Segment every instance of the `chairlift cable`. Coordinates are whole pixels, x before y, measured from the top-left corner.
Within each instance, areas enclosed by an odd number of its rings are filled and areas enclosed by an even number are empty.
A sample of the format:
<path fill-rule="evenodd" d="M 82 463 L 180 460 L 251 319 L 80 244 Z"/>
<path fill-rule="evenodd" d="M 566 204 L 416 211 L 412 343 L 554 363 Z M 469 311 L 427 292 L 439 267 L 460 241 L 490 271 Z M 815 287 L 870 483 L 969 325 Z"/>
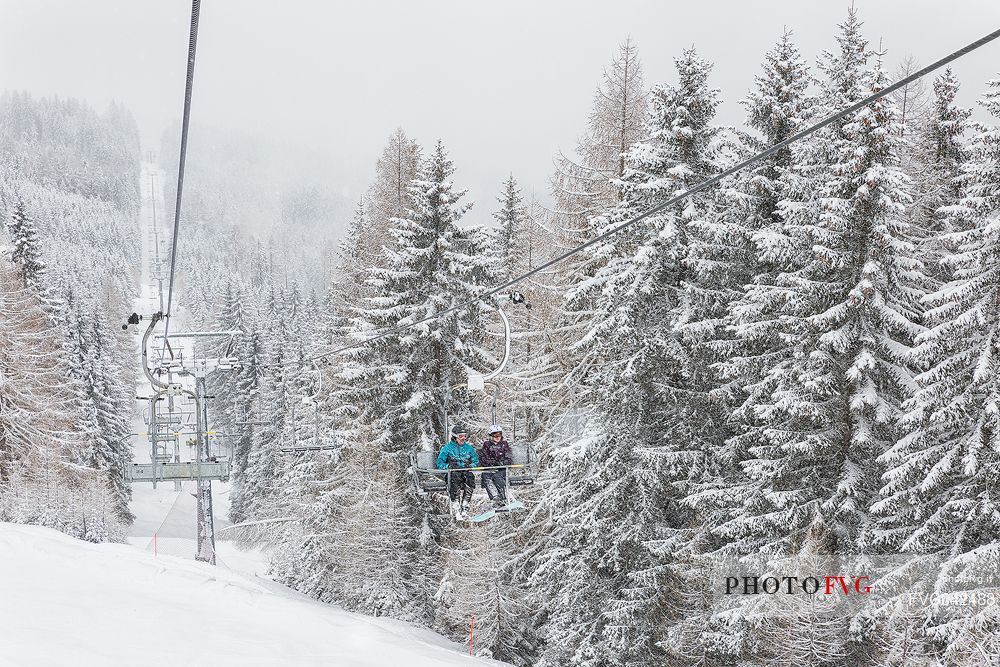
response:
<path fill-rule="evenodd" d="M 179 228 L 187 147 L 195 65 L 200 9 L 200 0 L 192 0 L 192 7 L 184 102 L 182 120 L 182 127 L 177 181 L 169 276 L 167 306 L 166 311 L 163 315 L 165 323 L 164 340 L 164 350 L 166 346 L 167 336 L 169 332 L 177 257 L 178 253 Z"/>
<path fill-rule="evenodd" d="M 599 243 L 625 230 L 674 204 L 719 183 L 726 178 L 778 152 L 903 87 L 1000 37 L 1000 28 L 901 79 L 854 104 L 843 109 L 752 156 L 646 210 L 642 213 L 555 257 L 534 268 L 484 292 L 478 296 L 417 320 L 393 326 L 365 339 L 312 357 L 306 360 L 314 361 L 363 347 L 397 333 L 469 308 L 479 302 L 484 301 L 501 293 L 578 253 Z"/>

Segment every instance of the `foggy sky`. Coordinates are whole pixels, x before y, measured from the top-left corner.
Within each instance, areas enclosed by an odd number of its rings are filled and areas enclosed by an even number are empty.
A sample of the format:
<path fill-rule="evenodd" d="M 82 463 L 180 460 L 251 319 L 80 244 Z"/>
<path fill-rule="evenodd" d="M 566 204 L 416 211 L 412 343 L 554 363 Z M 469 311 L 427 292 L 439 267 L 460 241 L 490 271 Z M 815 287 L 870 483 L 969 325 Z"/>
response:
<path fill-rule="evenodd" d="M 388 135 L 399 124 L 425 147 L 442 138 L 457 165 L 455 180 L 478 203 L 469 218 L 487 223 L 502 179 L 513 172 L 526 191 L 544 192 L 556 150 L 571 150 L 583 128 L 601 72 L 627 34 L 637 41 L 647 84 L 675 80 L 672 58 L 694 43 L 701 56 L 716 63 L 711 83 L 723 93 L 719 122 L 739 124 L 744 116 L 737 102 L 751 86 L 763 56 L 787 25 L 811 66 L 820 50 L 834 48 L 834 25 L 844 19 L 849 2 L 791 0 L 647 2 L 633 0 L 573 1 L 435 1 L 203 0 L 193 106 L 193 122 L 228 127 L 267 137 L 292 151 L 308 148 L 327 156 L 329 177 L 343 194 L 355 200 L 372 177 L 375 162 Z M 164 127 L 179 118 L 182 104 L 190 8 L 189 0 L 0 0 L 0 88 L 83 98 L 102 109 L 112 98 L 126 104 L 138 118 L 146 149 L 156 150 Z M 868 38 L 876 48 L 881 37 L 890 66 L 910 53 L 925 64 L 1000 26 L 1000 3 L 995 0 L 855 0 Z M 993 43 L 953 65 L 963 85 L 960 103 L 971 106 L 1000 68 L 1000 43 Z"/>

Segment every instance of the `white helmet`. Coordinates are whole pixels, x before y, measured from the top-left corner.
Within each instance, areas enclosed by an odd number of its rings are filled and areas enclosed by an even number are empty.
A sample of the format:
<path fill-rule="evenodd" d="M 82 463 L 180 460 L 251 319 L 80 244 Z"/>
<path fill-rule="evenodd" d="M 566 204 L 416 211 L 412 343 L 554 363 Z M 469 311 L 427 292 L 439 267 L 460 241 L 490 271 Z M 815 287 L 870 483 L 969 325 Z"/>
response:
<path fill-rule="evenodd" d="M 489 435 L 492 435 L 496 433 L 501 433 L 502 435 L 502 429 L 499 425 L 495 424 L 493 424 L 492 426 L 491 424 L 489 431 Z"/>

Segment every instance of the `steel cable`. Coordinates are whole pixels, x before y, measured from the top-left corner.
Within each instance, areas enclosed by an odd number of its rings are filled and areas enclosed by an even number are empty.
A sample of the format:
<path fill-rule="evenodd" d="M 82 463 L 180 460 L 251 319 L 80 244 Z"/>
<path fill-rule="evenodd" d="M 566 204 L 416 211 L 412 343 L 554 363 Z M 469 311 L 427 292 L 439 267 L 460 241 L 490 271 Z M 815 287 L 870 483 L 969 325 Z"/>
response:
<path fill-rule="evenodd" d="M 682 200 L 714 185 L 726 178 L 851 114 L 897 90 L 1000 37 L 1000 28 L 921 69 L 884 88 L 854 104 L 793 135 L 703 181 L 584 243 L 569 250 L 524 273 L 486 291 L 476 297 L 415 321 L 394 326 L 358 342 L 311 357 L 306 361 L 314 361 L 362 347 L 402 331 L 468 308 L 479 302 L 494 296 L 588 248 L 593 246 Z"/>
<path fill-rule="evenodd" d="M 192 0 L 192 7 L 183 114 L 174 217 L 168 287 L 167 308 L 163 315 L 165 320 L 164 343 L 164 350 L 167 344 L 167 336 L 169 332 L 178 250 L 179 228 L 188 137 L 195 64 L 200 8 L 200 0 Z"/>

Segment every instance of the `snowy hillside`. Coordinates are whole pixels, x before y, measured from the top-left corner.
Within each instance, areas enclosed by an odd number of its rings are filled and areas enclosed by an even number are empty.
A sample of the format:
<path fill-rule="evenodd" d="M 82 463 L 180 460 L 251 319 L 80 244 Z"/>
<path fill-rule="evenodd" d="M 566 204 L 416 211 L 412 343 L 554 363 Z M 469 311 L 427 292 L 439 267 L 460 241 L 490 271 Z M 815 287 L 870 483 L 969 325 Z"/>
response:
<path fill-rule="evenodd" d="M 382 665 L 422 666 L 496 664 L 462 655 L 466 647 L 448 642 L 432 632 L 396 621 L 366 618 L 313 601 L 265 580 L 249 580 L 229 570 L 171 556 L 154 556 L 127 545 L 95 544 L 79 541 L 47 528 L 0 523 L 0 567 L 3 594 L 0 600 L 0 665 L 32 666 L 53 665 L 214 665 L 333 665 L 359 667 Z"/>

